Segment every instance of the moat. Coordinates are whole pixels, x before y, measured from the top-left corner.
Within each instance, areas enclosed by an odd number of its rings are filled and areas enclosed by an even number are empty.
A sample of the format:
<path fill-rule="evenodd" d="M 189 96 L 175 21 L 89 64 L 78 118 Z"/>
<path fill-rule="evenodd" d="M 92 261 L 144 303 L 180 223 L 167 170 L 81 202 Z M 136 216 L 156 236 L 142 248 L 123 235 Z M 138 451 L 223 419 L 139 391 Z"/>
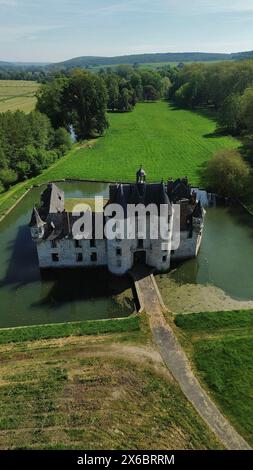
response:
<path fill-rule="evenodd" d="M 45 273 L 42 278 L 37 262 L 36 251 L 30 235 L 28 224 L 33 203 L 38 201 L 42 188 L 34 188 L 0 224 L 0 248 L 1 252 L 0 281 L 0 300 L 1 304 L 0 327 L 19 326 L 23 325 L 108 318 L 126 316 L 135 310 L 130 280 L 126 277 L 118 278 L 108 274 L 105 270 L 94 271 L 72 270 Z M 165 302 L 172 310 L 185 312 L 192 311 L 253 307 L 253 289 L 252 285 L 253 271 L 253 219 L 239 209 L 216 207 L 207 210 L 203 241 L 198 258 L 173 267 L 170 273 L 157 276 L 157 281 Z M 65 192 L 66 197 L 76 198 L 81 197 L 92 197 L 97 194 L 108 196 L 108 185 L 101 183 L 58 183 Z"/>

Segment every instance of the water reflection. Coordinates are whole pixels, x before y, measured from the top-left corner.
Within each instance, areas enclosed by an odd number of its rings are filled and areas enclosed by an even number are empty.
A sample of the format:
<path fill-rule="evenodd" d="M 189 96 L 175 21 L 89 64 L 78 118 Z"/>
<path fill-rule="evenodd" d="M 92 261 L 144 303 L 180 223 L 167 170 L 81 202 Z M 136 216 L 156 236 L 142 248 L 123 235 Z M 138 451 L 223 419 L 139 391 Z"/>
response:
<path fill-rule="evenodd" d="M 38 267 L 36 248 L 31 239 L 28 224 L 34 202 L 38 202 L 43 188 L 36 188 L 25 197 L 22 201 L 0 224 L 0 300 L 1 304 L 0 321 L 0 327 L 56 322 L 116 317 L 129 315 L 134 309 L 134 304 L 130 281 L 127 277 L 122 279 L 109 275 L 106 270 L 57 270 L 41 273 Z M 67 197 L 91 197 L 97 194 L 108 197 L 108 185 L 101 183 L 61 183 L 57 184 L 64 190 Z"/>

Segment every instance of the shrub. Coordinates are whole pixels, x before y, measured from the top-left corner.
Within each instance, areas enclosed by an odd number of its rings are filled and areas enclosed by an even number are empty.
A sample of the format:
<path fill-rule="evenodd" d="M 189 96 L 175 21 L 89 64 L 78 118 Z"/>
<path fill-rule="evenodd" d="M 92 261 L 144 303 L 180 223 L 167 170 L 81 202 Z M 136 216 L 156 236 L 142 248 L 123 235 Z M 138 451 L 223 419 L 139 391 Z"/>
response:
<path fill-rule="evenodd" d="M 246 195 L 249 190 L 250 182 L 250 171 L 249 167 L 237 150 L 231 149 L 226 149 L 218 152 L 213 157 L 208 163 L 205 173 L 207 184 L 210 189 L 222 196 L 239 197 Z"/>

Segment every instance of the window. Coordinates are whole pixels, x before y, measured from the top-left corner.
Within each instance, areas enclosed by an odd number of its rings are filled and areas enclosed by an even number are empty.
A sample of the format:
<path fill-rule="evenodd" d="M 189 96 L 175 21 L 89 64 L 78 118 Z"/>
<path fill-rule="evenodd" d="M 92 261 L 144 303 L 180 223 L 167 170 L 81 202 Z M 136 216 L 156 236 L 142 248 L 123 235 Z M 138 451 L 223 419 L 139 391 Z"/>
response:
<path fill-rule="evenodd" d="M 162 259 L 164 263 L 165 262 L 167 261 L 167 255 L 164 255 Z"/>
<path fill-rule="evenodd" d="M 54 262 L 58 262 L 59 260 L 59 254 L 57 253 L 52 253 L 52 261 Z"/>
<path fill-rule="evenodd" d="M 81 241 L 79 240 L 75 240 L 75 248 L 81 248 Z"/>
<path fill-rule="evenodd" d="M 172 256 L 175 252 L 175 250 L 171 250 L 171 254 Z"/>
<path fill-rule="evenodd" d="M 116 248 L 116 254 L 117 256 L 121 256 L 122 255 L 122 251 L 121 248 Z"/>
<path fill-rule="evenodd" d="M 83 254 L 81 253 L 77 253 L 76 257 L 76 261 L 78 262 L 82 262 L 83 260 Z"/>
<path fill-rule="evenodd" d="M 144 243 L 143 239 L 139 239 L 138 242 L 138 247 L 139 249 L 143 249 L 144 245 Z"/>
<path fill-rule="evenodd" d="M 90 239 L 90 247 L 92 248 L 96 247 L 96 240 L 92 239 L 91 241 Z"/>
<path fill-rule="evenodd" d="M 56 240 L 52 240 L 51 243 L 51 248 L 56 248 L 57 247 L 57 243 Z"/>
<path fill-rule="evenodd" d="M 97 253 L 93 252 L 90 257 L 90 258 L 92 262 L 96 262 L 97 260 Z"/>

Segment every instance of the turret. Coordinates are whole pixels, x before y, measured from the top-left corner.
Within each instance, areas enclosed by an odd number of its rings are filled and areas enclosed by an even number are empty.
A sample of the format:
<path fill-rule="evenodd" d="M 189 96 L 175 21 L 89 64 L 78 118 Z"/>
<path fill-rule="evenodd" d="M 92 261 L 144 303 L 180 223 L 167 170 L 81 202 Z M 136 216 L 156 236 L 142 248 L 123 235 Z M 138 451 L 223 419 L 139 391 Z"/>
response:
<path fill-rule="evenodd" d="M 42 239 L 44 235 L 46 222 L 44 222 L 41 218 L 36 206 L 34 206 L 33 209 L 31 220 L 29 224 L 31 231 L 32 238 L 36 241 Z"/>
<path fill-rule="evenodd" d="M 141 165 L 139 170 L 137 171 L 136 176 L 136 182 L 139 183 L 145 183 L 146 179 L 146 173 L 142 167 L 142 165 Z"/>

